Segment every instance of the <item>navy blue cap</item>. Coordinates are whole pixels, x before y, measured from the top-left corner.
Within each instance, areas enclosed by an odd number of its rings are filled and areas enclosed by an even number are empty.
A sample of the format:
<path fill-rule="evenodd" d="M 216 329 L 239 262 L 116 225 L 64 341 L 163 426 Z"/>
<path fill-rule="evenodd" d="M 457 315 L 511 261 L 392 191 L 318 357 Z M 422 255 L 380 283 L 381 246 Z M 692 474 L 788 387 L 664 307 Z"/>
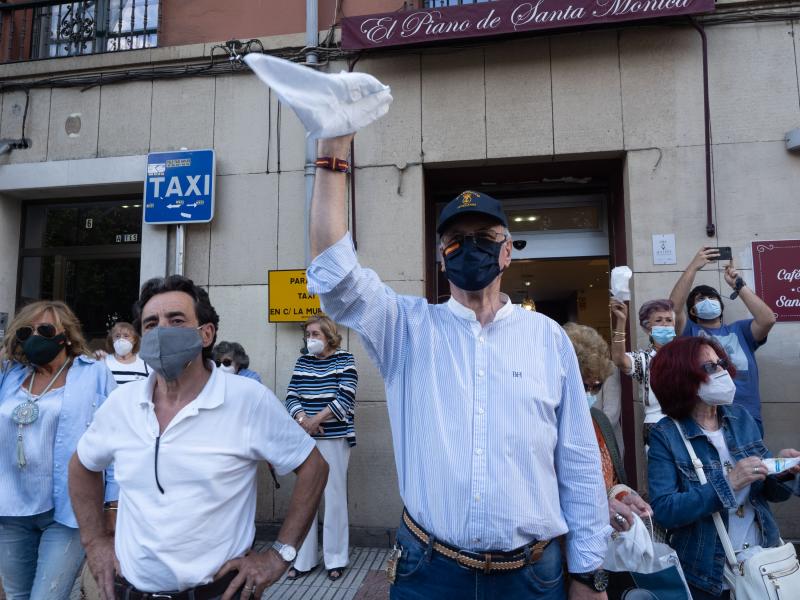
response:
<path fill-rule="evenodd" d="M 464 191 L 446 205 L 442 211 L 439 218 L 439 223 L 437 227 L 437 233 L 441 235 L 446 226 L 454 219 L 464 214 L 472 213 L 481 214 L 494 218 L 501 223 L 504 227 L 508 227 L 507 219 L 500 202 L 494 198 L 482 193 L 473 191 Z"/>

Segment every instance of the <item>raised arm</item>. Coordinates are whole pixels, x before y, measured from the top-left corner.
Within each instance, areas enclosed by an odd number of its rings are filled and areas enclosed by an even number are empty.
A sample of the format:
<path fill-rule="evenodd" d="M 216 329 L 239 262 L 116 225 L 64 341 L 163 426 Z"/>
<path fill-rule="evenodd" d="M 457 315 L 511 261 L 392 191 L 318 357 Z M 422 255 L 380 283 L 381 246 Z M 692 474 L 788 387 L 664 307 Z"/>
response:
<path fill-rule="evenodd" d="M 343 237 L 347 231 L 347 221 L 346 190 L 347 176 L 343 173 L 321 168 L 316 171 L 315 182 L 310 215 L 310 230 L 311 252 L 312 258 L 316 258 L 322 252 L 333 245 Z M 348 135 L 335 138 L 318 140 L 318 156 L 322 157 L 326 156 L 344 159 L 348 156 L 353 135 Z"/>
<path fill-rule="evenodd" d="M 772 309 L 759 297 L 749 287 L 745 286 L 739 291 L 739 298 L 742 300 L 754 319 L 751 323 L 751 330 L 754 340 L 759 343 L 765 340 L 769 332 L 776 322 L 776 317 Z M 739 274 L 731 261 L 726 267 L 724 276 L 727 283 L 733 289 Z"/>
<path fill-rule="evenodd" d="M 693 258 L 693 259 L 679 278 L 670 294 L 670 298 L 675 308 L 676 321 L 675 326 L 677 336 L 682 334 L 686 324 L 687 316 L 684 307 L 688 298 L 689 293 L 693 286 L 696 275 L 703 267 L 712 262 L 719 256 L 718 250 L 703 246 Z"/>
<path fill-rule="evenodd" d="M 611 354 L 612 360 L 621 372 L 628 374 L 632 371 L 632 362 L 625 350 L 626 328 L 628 313 L 628 308 L 626 304 L 617 300 L 612 298 L 610 302 L 610 306 L 612 315 L 612 333 Z"/>

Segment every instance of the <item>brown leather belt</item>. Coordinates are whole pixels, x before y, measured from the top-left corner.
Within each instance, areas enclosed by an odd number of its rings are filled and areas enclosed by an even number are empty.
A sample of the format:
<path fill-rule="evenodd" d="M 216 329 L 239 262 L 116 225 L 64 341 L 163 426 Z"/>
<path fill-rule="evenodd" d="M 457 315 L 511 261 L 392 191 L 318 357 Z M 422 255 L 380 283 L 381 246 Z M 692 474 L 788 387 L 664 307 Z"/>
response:
<path fill-rule="evenodd" d="M 487 574 L 498 571 L 507 572 L 519 569 L 527 565 L 537 562 L 542 556 L 546 548 L 552 540 L 537 542 L 517 550 L 505 552 L 475 553 L 459 549 L 455 547 L 435 541 L 432 545 L 433 550 L 467 567 Z M 421 543 L 428 545 L 430 541 L 430 535 L 411 518 L 404 508 L 403 515 L 403 521 L 410 531 Z"/>

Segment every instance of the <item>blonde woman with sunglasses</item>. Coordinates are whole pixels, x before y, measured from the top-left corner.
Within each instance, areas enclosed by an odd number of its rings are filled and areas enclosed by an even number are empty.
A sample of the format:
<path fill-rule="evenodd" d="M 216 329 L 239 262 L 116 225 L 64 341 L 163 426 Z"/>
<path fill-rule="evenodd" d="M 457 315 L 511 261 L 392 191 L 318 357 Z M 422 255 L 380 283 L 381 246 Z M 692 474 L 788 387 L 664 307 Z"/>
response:
<path fill-rule="evenodd" d="M 39 301 L 22 308 L 11 322 L 2 344 L 2 377 L 0 381 L 0 547 L 0 574 L 8 600 L 58 600 L 68 598 L 84 556 L 67 487 L 67 466 L 81 436 L 92 420 L 94 412 L 116 385 L 108 368 L 91 357 L 77 318 L 67 305 L 58 301 Z M 106 498 L 110 509 L 117 503 L 116 487 L 111 473 L 107 473 Z"/>

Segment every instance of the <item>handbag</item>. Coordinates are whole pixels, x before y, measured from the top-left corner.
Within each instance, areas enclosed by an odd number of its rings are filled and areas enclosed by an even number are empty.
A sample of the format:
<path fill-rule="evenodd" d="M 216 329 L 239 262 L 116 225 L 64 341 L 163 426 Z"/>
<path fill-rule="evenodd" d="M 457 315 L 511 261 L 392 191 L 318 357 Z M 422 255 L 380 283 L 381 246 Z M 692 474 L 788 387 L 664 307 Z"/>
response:
<path fill-rule="evenodd" d="M 654 540 L 652 521 L 649 517 L 646 522 L 635 514 L 630 530 L 612 536 L 602 568 L 609 573 L 609 586 L 606 593 L 610 599 L 690 600 L 691 596 L 677 554 L 669 545 Z"/>
<path fill-rule="evenodd" d="M 800 567 L 793 544 L 785 543 L 775 548 L 751 547 L 747 552 L 747 557 L 739 562 L 719 512 L 712 513 L 717 532 L 725 552 L 726 560 L 724 576 L 731 589 L 731 598 L 737 600 L 795 600 L 800 598 Z M 702 463 L 698 458 L 691 444 L 684 434 L 677 421 L 673 419 L 683 439 L 701 485 L 707 483 Z"/>

